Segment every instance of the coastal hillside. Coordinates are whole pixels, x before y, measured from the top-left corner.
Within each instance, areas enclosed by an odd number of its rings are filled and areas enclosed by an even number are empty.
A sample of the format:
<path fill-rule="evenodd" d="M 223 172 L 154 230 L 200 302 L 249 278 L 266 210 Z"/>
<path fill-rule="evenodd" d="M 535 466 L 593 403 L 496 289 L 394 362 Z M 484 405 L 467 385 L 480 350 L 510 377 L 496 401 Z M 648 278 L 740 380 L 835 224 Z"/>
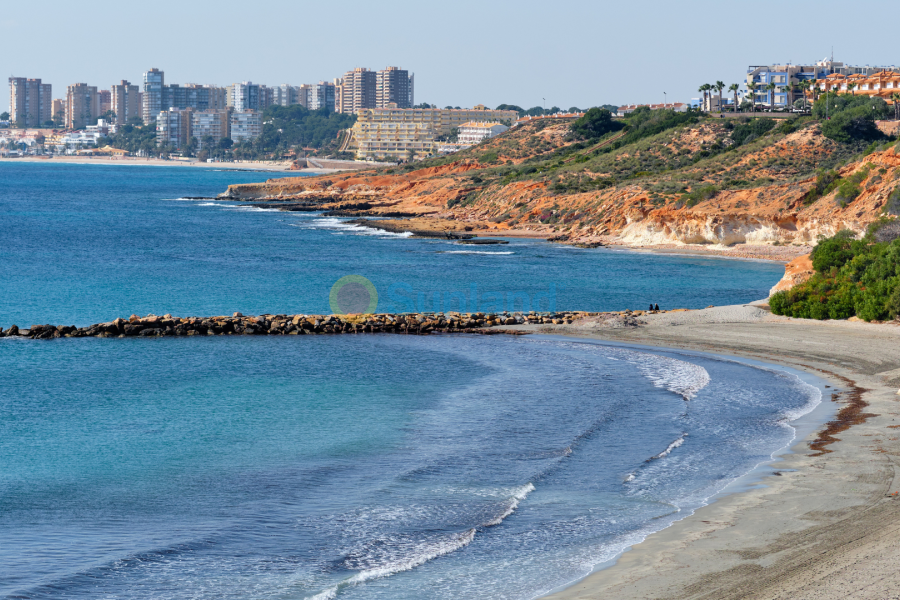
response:
<path fill-rule="evenodd" d="M 838 141 L 823 134 L 821 122 L 813 119 L 713 118 L 696 113 L 644 112 L 625 122 L 607 121 L 585 135 L 584 123 L 546 119 L 533 120 L 474 147 L 454 155 L 386 169 L 306 178 L 273 179 L 263 184 L 232 185 L 223 196 L 241 200 L 286 201 L 348 215 L 410 217 L 408 222 L 384 222 L 382 226 L 427 231 L 470 231 L 474 233 L 545 236 L 558 241 L 589 245 L 616 243 L 641 246 L 693 244 L 732 246 L 742 244 L 786 247 L 783 256 L 806 254 L 819 238 L 847 229 L 862 233 L 869 224 L 885 214 L 900 214 L 900 158 L 890 137 L 881 134 L 875 139 Z"/>

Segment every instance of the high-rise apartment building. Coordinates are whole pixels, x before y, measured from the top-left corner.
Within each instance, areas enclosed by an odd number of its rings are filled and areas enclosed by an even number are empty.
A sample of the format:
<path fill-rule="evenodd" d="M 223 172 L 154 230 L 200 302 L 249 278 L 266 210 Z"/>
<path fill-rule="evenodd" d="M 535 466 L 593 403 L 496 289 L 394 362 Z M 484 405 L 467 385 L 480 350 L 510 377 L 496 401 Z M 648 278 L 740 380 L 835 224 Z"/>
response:
<path fill-rule="evenodd" d="M 273 88 L 273 104 L 284 106 L 288 106 L 298 104 L 305 106 L 308 104 L 308 85 L 298 86 L 292 86 L 288 84 L 284 84 Z"/>
<path fill-rule="evenodd" d="M 51 119 L 56 123 L 60 123 L 60 124 L 65 122 L 65 113 L 66 101 L 63 99 L 54 99 L 51 103 Z"/>
<path fill-rule="evenodd" d="M 164 72 L 153 68 L 143 74 L 144 89 L 143 93 L 142 118 L 145 124 L 147 124 L 156 119 L 157 115 L 163 110 L 164 106 L 163 90 L 164 86 Z"/>
<path fill-rule="evenodd" d="M 223 88 L 193 84 L 187 84 L 183 86 L 178 84 L 171 84 L 163 87 L 163 105 L 165 109 L 172 108 L 185 109 L 189 108 L 197 110 L 220 109 L 226 108 L 227 98 L 227 89 Z"/>
<path fill-rule="evenodd" d="M 171 109 L 164 111 L 160 111 L 155 119 L 157 133 L 156 137 L 158 146 L 170 145 L 176 148 L 182 148 L 192 136 L 192 115 L 193 111 L 190 109 Z"/>
<path fill-rule="evenodd" d="M 112 96 L 110 90 L 98 90 L 99 104 L 99 114 L 102 115 L 113 109 L 111 108 L 112 102 Z"/>
<path fill-rule="evenodd" d="M 377 73 L 366 68 L 355 68 L 344 75 L 336 89 L 336 96 L 335 111 L 345 113 L 355 113 L 363 108 L 376 108 L 377 86 Z"/>
<path fill-rule="evenodd" d="M 261 135 L 262 127 L 262 120 L 260 112 L 255 110 L 247 110 L 239 111 L 235 110 L 231 115 L 230 124 L 230 137 L 236 143 L 253 140 Z"/>
<path fill-rule="evenodd" d="M 228 86 L 228 106 L 233 107 L 235 111 L 254 110 L 259 110 L 260 102 L 260 85 L 247 81 Z"/>
<path fill-rule="evenodd" d="M 15 77 L 9 77 L 10 91 L 10 121 L 20 127 L 39 127 L 52 118 L 51 110 L 52 94 L 52 84 L 43 84 L 41 79 L 31 79 Z"/>
<path fill-rule="evenodd" d="M 142 112 L 140 103 L 139 86 L 133 85 L 129 82 L 125 80 L 121 80 L 119 84 L 111 86 L 111 109 L 115 114 L 114 122 L 118 125 L 123 125 L 131 119 L 135 117 L 142 118 Z"/>
<path fill-rule="evenodd" d="M 334 111 L 336 107 L 335 101 L 336 95 L 336 84 L 321 81 L 316 84 L 309 85 L 307 107 L 310 110 L 317 110 L 321 108 L 326 108 L 330 111 Z"/>
<path fill-rule="evenodd" d="M 203 148 L 204 143 L 212 138 L 213 142 L 218 143 L 221 139 L 230 137 L 230 118 L 229 111 L 225 109 L 208 109 L 210 110 L 194 111 L 191 117 L 192 123 L 192 136 L 196 138 L 198 142 L 198 150 Z"/>
<path fill-rule="evenodd" d="M 275 102 L 275 88 L 270 87 L 263 85 L 259 85 L 259 98 L 257 110 L 262 111 L 276 103 Z"/>
<path fill-rule="evenodd" d="M 385 69 L 377 72 L 376 81 L 376 108 L 412 108 L 414 104 L 413 84 L 414 76 L 398 67 L 388 67 Z"/>
<path fill-rule="evenodd" d="M 84 82 L 67 86 L 66 109 L 66 128 L 71 129 L 81 129 L 89 125 L 95 124 L 95 120 L 101 115 L 99 96 L 96 86 L 89 86 Z"/>

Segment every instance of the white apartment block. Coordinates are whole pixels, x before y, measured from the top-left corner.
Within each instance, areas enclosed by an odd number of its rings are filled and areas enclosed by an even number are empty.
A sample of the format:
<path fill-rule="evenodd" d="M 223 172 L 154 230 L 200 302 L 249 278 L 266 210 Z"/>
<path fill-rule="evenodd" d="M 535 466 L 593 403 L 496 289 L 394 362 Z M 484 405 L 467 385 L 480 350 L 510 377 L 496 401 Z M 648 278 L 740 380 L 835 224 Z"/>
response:
<path fill-rule="evenodd" d="M 493 122 L 468 122 L 458 127 L 457 142 L 462 145 L 474 145 L 507 131 L 509 127 L 501 123 Z"/>
<path fill-rule="evenodd" d="M 257 111 L 249 110 L 243 111 L 234 111 L 231 115 L 230 123 L 231 139 L 236 143 L 252 140 L 257 138 L 261 135 L 262 129 L 262 119 L 261 114 Z"/>
<path fill-rule="evenodd" d="M 159 112 L 156 118 L 156 125 L 157 133 L 156 137 L 158 146 L 170 145 L 176 148 L 182 148 L 192 136 L 191 126 L 192 124 L 192 109 L 173 109 Z"/>
<path fill-rule="evenodd" d="M 452 130 L 470 122 L 484 122 L 501 123 L 508 126 L 515 122 L 518 116 L 516 111 L 483 110 L 469 109 L 412 109 L 377 108 L 360 110 L 357 114 L 358 120 L 351 130 L 350 148 L 356 148 L 357 158 L 368 158 L 401 159 L 407 157 L 410 149 L 417 155 L 433 154 L 437 151 L 435 141 L 437 137 L 449 135 Z"/>
<path fill-rule="evenodd" d="M 202 149 L 205 139 L 211 137 L 216 144 L 222 139 L 230 137 L 230 116 L 228 110 L 206 110 L 202 111 L 194 111 L 191 117 L 192 123 L 192 136 L 198 140 L 198 150 Z"/>

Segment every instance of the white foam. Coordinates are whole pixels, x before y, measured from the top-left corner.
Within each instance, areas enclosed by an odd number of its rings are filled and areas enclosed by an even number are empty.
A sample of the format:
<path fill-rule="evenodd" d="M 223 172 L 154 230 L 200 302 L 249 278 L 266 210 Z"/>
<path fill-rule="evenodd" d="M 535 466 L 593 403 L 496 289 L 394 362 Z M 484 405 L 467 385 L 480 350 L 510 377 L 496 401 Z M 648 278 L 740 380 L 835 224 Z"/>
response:
<path fill-rule="evenodd" d="M 497 252 L 483 251 L 461 250 L 456 251 L 443 251 L 440 253 L 451 254 L 463 254 L 486 255 L 511 255 L 515 253 L 511 251 L 503 251 Z"/>
<path fill-rule="evenodd" d="M 477 530 L 473 528 L 466 531 L 424 546 L 416 553 L 404 559 L 362 571 L 330 588 L 308 598 L 308 600 L 332 600 L 344 588 L 361 584 L 371 580 L 390 576 L 402 572 L 407 571 L 436 558 L 453 552 L 467 545 L 473 541 Z"/>
<path fill-rule="evenodd" d="M 252 206 L 242 206 L 226 205 L 227 210 L 228 209 L 245 212 L 264 212 L 277 211 L 277 208 L 264 208 Z"/>
<path fill-rule="evenodd" d="M 688 435 L 688 433 L 683 433 L 680 437 L 671 443 L 665 450 L 658 454 L 651 457 L 648 461 L 663 458 L 667 456 L 675 449 L 679 447 L 683 444 L 685 439 Z"/>
<path fill-rule="evenodd" d="M 699 365 L 670 357 L 617 348 L 607 348 L 608 352 L 617 354 L 625 361 L 635 365 L 643 375 L 649 379 L 655 387 L 666 389 L 680 395 L 686 400 L 690 400 L 710 383 L 710 377 L 706 369 Z"/>
<path fill-rule="evenodd" d="M 198 206 L 231 206 L 226 204 L 213 202 L 201 202 L 196 205 Z"/>
<path fill-rule="evenodd" d="M 341 235 L 346 233 L 350 233 L 358 235 L 377 236 L 385 238 L 408 238 L 414 234 L 408 231 L 404 232 L 391 232 L 365 226 L 332 217 L 320 217 L 301 224 L 294 224 L 293 226 L 310 229 L 328 229 L 335 230 L 337 234 Z"/>
<path fill-rule="evenodd" d="M 535 490 L 533 484 L 529 483 L 525 485 L 515 489 L 503 513 L 497 517 L 484 524 L 485 527 L 500 525 L 506 518 L 515 512 L 519 505 L 519 502 L 527 497 L 529 493 Z"/>

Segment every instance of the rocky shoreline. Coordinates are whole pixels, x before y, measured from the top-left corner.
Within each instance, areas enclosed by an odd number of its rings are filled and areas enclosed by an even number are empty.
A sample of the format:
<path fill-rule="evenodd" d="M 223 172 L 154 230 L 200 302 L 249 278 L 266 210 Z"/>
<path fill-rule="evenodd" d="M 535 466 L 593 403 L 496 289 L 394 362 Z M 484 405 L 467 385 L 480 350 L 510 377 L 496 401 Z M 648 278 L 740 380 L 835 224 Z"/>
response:
<path fill-rule="evenodd" d="M 553 324 L 558 325 L 571 324 L 578 319 L 601 316 L 621 320 L 623 326 L 634 326 L 638 324 L 635 318 L 645 311 L 627 311 L 607 313 L 592 313 L 581 311 L 542 313 L 426 313 L 347 315 L 272 315 L 246 316 L 236 312 L 232 316 L 182 317 L 148 315 L 144 317 L 133 315 L 127 319 L 118 318 L 112 321 L 79 328 L 73 325 L 33 325 L 26 330 L 13 325 L 7 330 L 0 328 L 0 337 L 17 337 L 33 339 L 46 339 L 92 337 L 155 337 L 211 335 L 293 335 L 387 333 L 425 335 L 433 333 L 522 333 L 496 329 L 503 326 Z"/>

